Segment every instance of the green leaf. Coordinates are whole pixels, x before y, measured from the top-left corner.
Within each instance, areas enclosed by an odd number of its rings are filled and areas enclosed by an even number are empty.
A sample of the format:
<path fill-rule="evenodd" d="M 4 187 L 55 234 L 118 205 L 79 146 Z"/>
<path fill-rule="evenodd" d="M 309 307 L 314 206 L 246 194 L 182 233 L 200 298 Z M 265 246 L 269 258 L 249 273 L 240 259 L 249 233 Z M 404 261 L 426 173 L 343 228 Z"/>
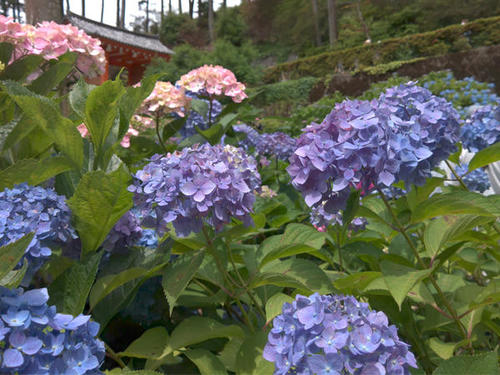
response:
<path fill-rule="evenodd" d="M 126 93 L 121 81 L 117 80 L 115 81 L 107 81 L 103 84 L 95 88 L 89 93 L 85 107 L 85 123 L 91 136 L 92 141 L 95 146 L 97 155 L 101 154 L 107 137 L 111 130 L 119 113 L 118 110 L 118 105 L 122 96 Z"/>
<path fill-rule="evenodd" d="M 476 193 L 460 191 L 446 194 L 437 194 L 431 197 L 417 206 L 412 215 L 412 222 L 417 223 L 434 217 L 448 215 L 461 215 L 468 214 L 482 216 L 500 216 L 500 197 L 496 195 L 489 196 L 487 197 Z"/>
<path fill-rule="evenodd" d="M 35 122 L 31 120 L 27 115 L 23 115 L 13 128 L 9 133 L 6 138 L 1 148 L 2 152 L 12 147 L 18 143 L 32 132 L 37 127 Z"/>
<path fill-rule="evenodd" d="M 267 342 L 267 336 L 266 332 L 259 331 L 256 334 L 245 339 L 238 353 L 236 360 L 237 375 L 272 375 L 274 371 L 274 363 L 266 361 L 263 356 L 263 349 Z"/>
<path fill-rule="evenodd" d="M 277 259 L 303 253 L 308 253 L 321 248 L 325 241 L 325 237 L 323 233 L 319 232 L 310 226 L 294 223 L 288 225 L 283 235 L 273 236 L 266 239 L 259 248 L 257 258 L 261 259 L 260 264 L 261 268 L 270 262 Z"/>
<path fill-rule="evenodd" d="M 195 349 L 193 350 L 189 350 L 184 353 L 198 368 L 200 375 L 227 375 L 227 372 L 223 363 L 213 354 L 207 350 L 203 349 Z"/>
<path fill-rule="evenodd" d="M 0 126 L 6 125 L 6 124 L 10 122 L 14 119 L 15 111 L 16 107 L 14 102 L 8 94 L 4 92 L 0 92 Z"/>
<path fill-rule="evenodd" d="M 146 331 L 137 339 L 132 342 L 123 352 L 119 353 L 119 356 L 124 357 L 129 357 L 147 359 L 157 359 L 161 357 L 167 346 L 169 339 L 168 331 L 163 327 L 155 327 Z"/>
<path fill-rule="evenodd" d="M 274 285 L 282 287 L 290 287 L 304 290 L 312 293 L 316 292 L 325 294 L 334 291 L 330 281 L 327 276 L 321 268 L 313 262 L 305 259 L 289 259 L 282 261 L 276 261 L 269 263 L 261 269 L 262 273 L 255 278 L 251 285 L 252 288 L 265 285 Z"/>
<path fill-rule="evenodd" d="M 40 55 L 26 55 L 6 67 L 0 74 L 0 80 L 6 80 L 23 81 L 33 72 L 38 69 L 41 64 L 44 60 Z"/>
<path fill-rule="evenodd" d="M 86 83 L 85 80 L 81 79 L 75 84 L 69 94 L 69 101 L 70 105 L 75 113 L 79 116 L 82 121 L 85 119 L 85 105 L 88 97 L 90 93 L 93 89 L 97 87 L 97 86 Z"/>
<path fill-rule="evenodd" d="M 99 302 L 116 289 L 121 286 L 132 280 L 142 277 L 147 271 L 146 269 L 135 267 L 137 268 L 130 268 L 117 274 L 107 275 L 96 280 L 89 297 L 90 308 L 93 309 Z"/>
<path fill-rule="evenodd" d="M 25 258 L 22 266 L 20 269 L 11 271 L 4 277 L 0 279 L 0 286 L 3 286 L 9 289 L 17 288 L 23 280 L 25 275 L 28 268 L 28 262 L 26 258 Z"/>
<path fill-rule="evenodd" d="M 215 338 L 228 338 L 237 337 L 242 338 L 244 335 L 243 331 L 238 325 L 224 325 L 210 318 L 194 316 L 183 320 L 174 330 L 171 335 L 170 340 L 163 356 L 165 356 L 179 349 Z"/>
<path fill-rule="evenodd" d="M 31 120 L 35 122 L 53 141 L 56 145 L 73 163 L 76 169 L 80 169 L 83 163 L 83 142 L 80 134 L 71 121 L 61 115 L 59 110 L 54 102 L 44 97 L 22 96 L 12 96 L 16 102 Z"/>
<path fill-rule="evenodd" d="M 419 282 L 426 278 L 432 271 L 431 269 L 416 271 L 413 269 L 397 264 L 385 261 L 382 261 L 380 265 L 383 273 L 385 282 L 388 289 L 401 310 L 401 306 L 409 291 Z"/>
<path fill-rule="evenodd" d="M 446 233 L 445 229 L 447 226 L 447 222 L 442 218 L 438 218 L 429 222 L 424 233 L 424 242 L 426 249 L 432 258 L 439 250 Z"/>
<path fill-rule="evenodd" d="M 229 113 L 231 114 L 226 115 L 220 119 L 217 123 L 213 125 L 209 128 L 205 130 L 202 130 L 196 127 L 197 132 L 213 145 L 219 143 L 222 137 L 230 127 L 230 124 L 236 119 L 238 115 L 233 113 Z"/>
<path fill-rule="evenodd" d="M 121 168 L 116 171 L 106 175 L 103 171 L 90 172 L 83 176 L 79 183 L 75 193 L 68 202 L 74 216 L 75 226 L 79 233 L 82 243 L 82 251 L 85 253 L 97 250 L 115 224 L 132 206 L 132 194 L 127 189 L 130 176 Z"/>
<path fill-rule="evenodd" d="M 185 125 L 187 118 L 185 117 L 174 120 L 168 122 L 164 125 L 162 134 L 163 140 L 167 140 L 169 138 L 173 136 Z"/>
<path fill-rule="evenodd" d="M 31 185 L 37 185 L 45 181 L 50 178 L 73 168 L 73 164 L 65 156 L 57 156 L 41 160 L 31 159 L 21 160 L 0 172 L 0 190 L 7 188 L 11 188 L 16 184 L 25 182 Z"/>
<path fill-rule="evenodd" d="M 14 45 L 11 43 L 4 42 L 0 43 L 0 62 L 6 65 L 8 64 L 11 58 L 13 50 L 14 50 Z"/>
<path fill-rule="evenodd" d="M 472 171 L 479 168 L 483 167 L 489 164 L 500 160 L 500 143 L 496 143 L 476 153 L 469 163 L 468 171 Z"/>
<path fill-rule="evenodd" d="M 100 252 L 91 255 L 85 261 L 76 263 L 65 271 L 49 286 L 50 304 L 57 305 L 57 312 L 69 314 L 76 316 L 82 313 L 87 301 L 88 296 L 96 276 L 100 260 L 104 252 Z"/>
<path fill-rule="evenodd" d="M 0 279 L 2 279 L 9 274 L 8 273 L 14 269 L 21 259 L 32 240 L 34 236 L 34 233 L 29 233 L 17 240 L 4 246 L 0 247 Z"/>
<path fill-rule="evenodd" d="M 43 95 L 47 94 L 52 89 L 57 87 L 68 75 L 72 71 L 75 62 L 78 56 L 77 53 L 66 53 L 53 62 L 51 66 L 41 75 L 28 86 L 30 90 L 38 94 Z"/>
<path fill-rule="evenodd" d="M 428 344 L 431 349 L 441 358 L 445 360 L 449 359 L 449 358 L 453 357 L 454 350 L 456 346 L 456 343 L 446 343 L 442 341 L 436 337 L 433 337 L 429 339 Z"/>
<path fill-rule="evenodd" d="M 281 293 L 276 293 L 267 300 L 265 308 L 266 316 L 266 321 L 269 322 L 277 316 L 281 314 L 283 305 L 285 302 L 291 303 L 295 300 L 293 298 L 285 294 Z"/>
<path fill-rule="evenodd" d="M 192 99 L 191 102 L 191 109 L 193 110 L 204 117 L 204 118 L 208 118 L 209 104 L 205 100 L 197 99 Z"/>
<path fill-rule="evenodd" d="M 464 375 L 495 374 L 499 374 L 498 358 L 496 352 L 491 352 L 487 353 L 482 353 L 474 356 L 462 355 L 453 357 L 441 363 L 437 369 L 433 373 L 433 375 L 455 375 L 459 374 Z"/>
<path fill-rule="evenodd" d="M 200 251 L 192 255 L 180 257 L 177 261 L 169 265 L 166 269 L 163 276 L 162 283 L 163 289 L 167 300 L 169 304 L 169 310 L 171 315 L 177 299 L 185 289 L 200 267 L 203 261 L 205 253 L 204 251 Z"/>
<path fill-rule="evenodd" d="M 343 211 L 342 220 L 343 226 L 346 228 L 350 225 L 352 221 L 356 216 L 359 207 L 360 191 L 358 190 L 352 190 L 349 196 L 347 201 L 345 210 Z"/>
<path fill-rule="evenodd" d="M 126 369 L 116 368 L 110 371 L 109 370 L 105 371 L 105 375 L 162 375 L 164 374 L 155 371 L 149 370 L 134 370 Z"/>
<path fill-rule="evenodd" d="M 382 277 L 381 272 L 369 271 L 364 272 L 358 272 L 348 276 L 338 279 L 334 281 L 334 286 L 340 291 L 345 294 L 359 294 L 369 285 L 375 280 Z"/>

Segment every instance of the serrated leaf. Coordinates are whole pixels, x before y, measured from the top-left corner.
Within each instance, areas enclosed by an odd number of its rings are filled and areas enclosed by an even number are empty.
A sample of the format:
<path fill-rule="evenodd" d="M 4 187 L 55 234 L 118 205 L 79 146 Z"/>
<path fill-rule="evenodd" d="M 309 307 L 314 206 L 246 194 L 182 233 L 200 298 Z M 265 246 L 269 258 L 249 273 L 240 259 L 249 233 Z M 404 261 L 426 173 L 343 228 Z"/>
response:
<path fill-rule="evenodd" d="M 424 242 L 426 249 L 432 258 L 439 250 L 446 233 L 447 222 L 442 218 L 438 218 L 433 220 L 428 224 L 424 233 Z"/>
<path fill-rule="evenodd" d="M 100 252 L 91 255 L 85 261 L 74 264 L 64 272 L 49 286 L 50 304 L 56 305 L 58 312 L 76 316 L 82 313 L 92 286 L 95 280 L 100 260 L 104 252 Z"/>
<path fill-rule="evenodd" d="M 5 65 L 7 65 L 11 58 L 13 50 L 14 50 L 14 45 L 11 43 L 3 42 L 1 43 L 0 44 L 0 62 L 4 64 Z"/>
<path fill-rule="evenodd" d="M 60 114 L 59 110 L 54 102 L 44 97 L 22 96 L 12 96 L 20 108 L 49 136 L 61 152 L 62 152 L 73 162 L 75 169 L 80 169 L 83 163 L 83 142 L 81 136 L 76 128 L 71 121 Z"/>
<path fill-rule="evenodd" d="M 281 293 L 276 293 L 267 300 L 265 308 L 266 316 L 266 321 L 269 322 L 277 316 L 281 314 L 283 305 L 285 302 L 291 303 L 295 300 L 293 298 L 285 294 Z"/>
<path fill-rule="evenodd" d="M 162 279 L 162 286 L 167 300 L 169 304 L 169 312 L 172 313 L 175 303 L 177 299 L 185 289 L 200 267 L 203 261 L 205 253 L 204 251 L 200 251 L 192 255 L 180 257 L 177 261 L 167 266 Z"/>
<path fill-rule="evenodd" d="M 34 236 L 34 233 L 29 233 L 17 240 L 4 246 L 0 247 L 0 279 L 2 279 L 9 274 L 8 273 L 14 269 L 21 259 L 32 240 Z"/>
<path fill-rule="evenodd" d="M 51 66 L 46 70 L 28 86 L 29 89 L 37 94 L 44 95 L 59 85 L 68 75 L 72 70 L 75 62 L 78 56 L 77 53 L 71 53 L 71 52 L 63 55 L 53 62 Z"/>
<path fill-rule="evenodd" d="M 31 159 L 21 160 L 0 172 L 0 190 L 7 188 L 11 188 L 16 184 L 24 183 L 25 182 L 31 185 L 37 185 L 63 172 L 73 169 L 74 165 L 70 160 L 63 156 L 55 156 L 43 160 Z"/>
<path fill-rule="evenodd" d="M 441 363 L 433 373 L 433 375 L 453 375 L 462 374 L 460 375 L 498 374 L 499 372 L 498 358 L 496 352 L 491 352 L 470 356 L 466 355 L 456 356 L 449 359 Z"/>
<path fill-rule="evenodd" d="M 85 80 L 81 79 L 73 86 L 69 94 L 69 102 L 73 110 L 81 119 L 83 121 L 85 117 L 85 104 L 90 93 L 93 89 L 97 87 L 97 86 L 86 83 Z"/>
<path fill-rule="evenodd" d="M 227 375 L 227 372 L 223 363 L 213 354 L 207 350 L 203 349 L 196 349 L 192 350 L 188 350 L 183 353 L 195 364 L 200 372 L 200 375 Z"/>
<path fill-rule="evenodd" d="M 155 327 L 146 331 L 137 339 L 132 342 L 123 352 L 119 353 L 119 356 L 124 357 L 129 357 L 147 359 L 157 359 L 161 357 L 168 345 L 169 337 L 167 330 L 163 327 Z"/>
<path fill-rule="evenodd" d="M 472 171 L 476 169 L 480 168 L 497 161 L 500 160 L 500 143 L 496 143 L 476 153 L 470 162 L 468 167 L 468 171 Z"/>
<path fill-rule="evenodd" d="M 26 258 L 25 257 L 22 267 L 19 269 L 8 272 L 8 274 L 2 278 L 0 280 L 0 286 L 3 286 L 9 289 L 17 288 L 21 283 L 23 280 L 25 275 L 28 268 L 28 262 Z"/>
<path fill-rule="evenodd" d="M 452 357 L 453 357 L 454 350 L 456 346 L 456 343 L 446 343 L 442 341 L 436 337 L 433 337 L 429 339 L 428 344 L 431 349 L 441 358 L 446 360 Z"/>
<path fill-rule="evenodd" d="M 399 264 L 396 264 L 391 262 L 383 261 L 380 265 L 384 276 L 384 280 L 387 286 L 387 287 L 400 309 L 402 304 L 408 293 L 416 284 L 426 278 L 433 270 L 429 269 L 417 271 Z"/>
<path fill-rule="evenodd" d="M 165 356 L 179 349 L 215 338 L 226 338 L 237 337 L 242 338 L 244 335 L 243 331 L 238 325 L 224 325 L 212 319 L 204 317 L 199 317 L 195 316 L 183 320 L 174 330 L 171 334 L 169 343 L 163 355 Z"/>
<path fill-rule="evenodd" d="M 241 347 L 236 359 L 237 375 L 272 375 L 274 372 L 274 364 L 264 359 L 263 354 L 263 349 L 267 342 L 267 333 L 260 331 L 254 335 L 246 338 Z"/>
<path fill-rule="evenodd" d="M 68 201 L 68 205 L 71 209 L 74 216 L 75 226 L 78 232 L 82 242 L 82 251 L 85 253 L 97 250 L 115 224 L 132 206 L 132 194 L 127 189 L 130 176 L 122 168 L 116 171 L 106 175 L 103 171 L 89 172 L 82 177 L 73 196 Z"/>
<path fill-rule="evenodd" d="M 33 55 L 27 55 L 19 59 L 8 65 L 0 74 L 0 80 L 6 80 L 23 81 L 40 66 L 43 61 L 43 56 L 31 54 Z"/>
<path fill-rule="evenodd" d="M 382 277 L 382 273 L 373 271 L 367 271 L 365 272 L 358 272 L 336 280 L 334 282 L 334 286 L 340 291 L 345 294 L 358 294 L 362 291 L 375 280 Z"/>
<path fill-rule="evenodd" d="M 105 371 L 105 375 L 162 375 L 164 374 L 155 371 L 149 370 L 134 370 L 126 369 L 116 368 L 110 371 L 109 370 Z"/>

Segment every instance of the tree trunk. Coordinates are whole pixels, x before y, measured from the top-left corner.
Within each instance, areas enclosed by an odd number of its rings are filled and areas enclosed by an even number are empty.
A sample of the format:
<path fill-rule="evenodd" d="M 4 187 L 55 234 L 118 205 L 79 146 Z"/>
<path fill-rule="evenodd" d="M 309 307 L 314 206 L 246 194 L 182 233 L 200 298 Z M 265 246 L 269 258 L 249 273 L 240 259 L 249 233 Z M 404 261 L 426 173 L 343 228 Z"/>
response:
<path fill-rule="evenodd" d="M 328 6 L 328 14 L 329 34 L 329 38 L 330 46 L 333 46 L 337 40 L 337 29 L 336 8 L 336 0 L 327 0 Z"/>
<path fill-rule="evenodd" d="M 163 25 L 164 19 L 164 0 L 161 0 L 161 22 Z"/>
<path fill-rule="evenodd" d="M 146 12 L 145 29 L 146 33 L 150 32 L 149 31 L 149 0 L 146 0 Z"/>
<path fill-rule="evenodd" d="M 223 4 L 222 4 L 224 9 L 228 8 L 227 7 L 227 0 L 223 0 Z"/>
<path fill-rule="evenodd" d="M 39 22 L 46 21 L 54 21 L 58 23 L 62 23 L 63 17 L 63 10 L 62 3 L 58 0 L 25 0 L 25 4 L 26 22 L 30 24 L 35 24 Z"/>
<path fill-rule="evenodd" d="M 178 1 L 178 5 L 179 9 L 178 10 L 179 14 L 182 14 L 183 13 L 182 8 L 182 0 L 180 0 Z"/>
<path fill-rule="evenodd" d="M 122 28 L 125 28 L 125 24 L 126 8 L 126 0 L 122 0 L 121 7 L 121 19 L 120 23 Z"/>
<path fill-rule="evenodd" d="M 83 0 L 81 1 L 82 5 L 82 16 L 85 17 L 85 0 Z"/>
<path fill-rule="evenodd" d="M 315 40 L 316 46 L 320 46 L 321 44 L 321 38 L 319 26 L 318 4 L 318 0 L 311 0 L 312 4 L 313 18 L 314 27 L 315 31 Z"/>
<path fill-rule="evenodd" d="M 104 8 L 105 0 L 102 0 L 101 7 L 101 15 L 100 22 L 103 23 L 104 19 Z"/>
<path fill-rule="evenodd" d="M 365 34 L 366 40 L 371 40 L 368 27 L 364 19 L 361 9 L 360 4 L 360 0 L 357 1 L 356 2 L 356 8 L 358 16 L 358 17 L 363 28 L 363 30 Z"/>
<path fill-rule="evenodd" d="M 120 0 L 117 0 L 116 8 L 117 6 L 116 15 L 116 25 L 119 29 L 120 25 Z"/>
<path fill-rule="evenodd" d="M 208 28 L 210 40 L 210 42 L 212 45 L 215 41 L 214 22 L 214 21 L 213 0 L 208 0 Z"/>
<path fill-rule="evenodd" d="M 194 16 L 194 1 L 196 0 L 188 0 L 189 2 L 189 15 L 192 20 Z"/>
<path fill-rule="evenodd" d="M 169 14 L 172 14 L 172 0 L 169 0 L 169 5 L 168 3 L 169 7 Z"/>

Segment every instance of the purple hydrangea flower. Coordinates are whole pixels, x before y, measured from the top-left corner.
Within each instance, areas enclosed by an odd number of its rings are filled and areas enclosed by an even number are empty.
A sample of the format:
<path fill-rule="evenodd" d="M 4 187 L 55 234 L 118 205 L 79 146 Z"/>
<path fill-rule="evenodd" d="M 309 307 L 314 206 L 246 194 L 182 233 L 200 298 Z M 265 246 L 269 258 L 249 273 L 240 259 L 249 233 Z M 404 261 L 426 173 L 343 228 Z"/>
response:
<path fill-rule="evenodd" d="M 466 120 L 465 124 L 461 130 L 461 138 L 464 146 L 471 152 L 477 152 L 492 145 L 500 141 L 500 101 L 495 105 L 489 105 L 478 107 Z"/>
<path fill-rule="evenodd" d="M 316 205 L 311 208 L 310 217 L 310 221 L 312 225 L 316 228 L 321 231 L 326 231 L 327 227 L 336 225 L 337 224 L 341 226 L 343 225 L 342 218 L 342 214 L 339 212 L 329 213 L 325 211 L 323 205 Z M 358 217 L 354 218 L 349 226 L 350 229 L 356 231 L 363 230 L 367 223 L 365 218 Z"/>
<path fill-rule="evenodd" d="M 283 305 L 282 314 L 275 318 L 264 351 L 264 359 L 275 363 L 275 375 L 293 374 L 310 375 L 326 374 L 337 375 L 350 373 L 369 374 L 408 375 L 410 367 L 417 368 L 415 357 L 409 350 L 409 345 L 400 340 L 395 326 L 390 325 L 385 313 L 370 310 L 368 304 L 360 302 L 351 296 L 332 295 L 320 295 L 316 293 L 308 297 L 298 295 L 292 304 L 287 303 Z"/>
<path fill-rule="evenodd" d="M 246 134 L 246 138 L 240 141 L 239 145 L 247 150 L 250 148 L 254 148 L 259 155 L 274 156 L 281 160 L 287 160 L 292 155 L 296 148 L 296 140 L 285 133 L 280 132 L 259 134 L 256 130 L 245 124 L 241 124 L 239 125 L 234 125 L 233 129 L 237 132 Z"/>
<path fill-rule="evenodd" d="M 197 134 L 196 127 L 202 130 L 208 129 L 209 125 L 209 121 L 208 121 L 210 109 L 210 104 L 209 100 L 205 99 L 200 99 L 197 94 L 189 91 L 187 91 L 186 96 L 193 99 L 200 100 L 204 102 L 208 105 L 209 111 L 204 115 L 192 110 L 187 114 L 186 122 L 182 128 L 179 131 L 183 138 L 186 138 Z M 222 111 L 222 104 L 214 98 L 212 101 L 212 106 L 210 118 L 211 118 L 211 123 L 214 124 Z M 175 118 L 179 115 L 174 114 Z"/>
<path fill-rule="evenodd" d="M 482 193 L 487 190 L 491 187 L 489 178 L 487 173 L 482 168 L 476 169 L 469 173 L 468 173 L 468 164 L 464 165 L 460 165 L 455 168 L 455 172 L 460 176 L 465 184 L 469 190 L 478 192 Z"/>
<path fill-rule="evenodd" d="M 138 242 L 142 235 L 143 230 L 140 225 L 140 218 L 131 211 L 129 211 L 123 215 L 111 230 L 103 244 L 103 248 L 108 251 L 130 248 Z"/>
<path fill-rule="evenodd" d="M 172 223 L 178 236 L 187 236 L 191 232 L 200 232 L 204 222 L 219 230 L 234 217 L 247 224 L 251 224 L 251 214 L 255 198 L 254 191 L 260 189 L 261 180 L 257 170 L 256 161 L 241 149 L 229 146 L 203 144 L 192 146 L 165 156 L 157 155 L 153 156 L 150 163 L 135 174 L 134 184 L 129 187 L 129 191 L 134 192 L 136 207 L 143 212 L 150 212 L 144 220 L 145 226 L 153 221 L 160 236 L 165 232 L 168 223 Z"/>
<path fill-rule="evenodd" d="M 336 105 L 333 111 L 319 124 L 314 123 L 305 128 L 297 143 L 297 149 L 290 158 L 290 164 L 287 170 L 292 179 L 292 183 L 303 195 L 308 206 L 323 205 L 325 212 L 332 214 L 344 208 L 351 188 L 360 189 L 365 195 L 375 187 L 387 187 L 400 180 L 410 184 L 422 185 L 431 174 L 431 169 L 454 152 L 459 133 L 459 116 L 452 106 L 443 99 L 432 95 L 429 91 L 410 83 L 386 90 L 378 99 L 370 101 L 347 100 Z"/>
<path fill-rule="evenodd" d="M 54 190 L 31 186 L 26 184 L 19 184 L 10 189 L 6 189 L 0 192 L 0 247 L 17 240 L 28 233 L 34 232 L 35 236 L 26 251 L 25 256 L 29 263 L 28 275 L 32 276 L 36 271 L 51 254 L 51 247 L 64 245 L 77 237 L 75 231 L 70 224 L 71 214 L 65 202 L 65 197 L 58 195 Z"/>
<path fill-rule="evenodd" d="M 99 324 L 91 321 L 89 316 L 80 315 L 76 317 L 69 315 L 56 313 L 56 307 L 46 305 L 49 298 L 46 288 L 26 291 L 22 289 L 10 290 L 0 286 L 0 374 L 39 375 L 69 374 L 90 375 L 103 374 L 99 369 L 104 359 L 105 350 L 103 342 L 96 338 L 99 330 Z"/>

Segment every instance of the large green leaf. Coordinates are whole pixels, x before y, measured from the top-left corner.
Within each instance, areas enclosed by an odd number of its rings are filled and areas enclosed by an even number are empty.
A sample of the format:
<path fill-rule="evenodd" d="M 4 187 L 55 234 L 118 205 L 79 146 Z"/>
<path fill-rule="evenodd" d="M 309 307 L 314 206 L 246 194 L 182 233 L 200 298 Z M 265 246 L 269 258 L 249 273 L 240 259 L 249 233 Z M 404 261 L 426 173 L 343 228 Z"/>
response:
<path fill-rule="evenodd" d="M 472 159 L 469 164 L 468 170 L 471 171 L 485 166 L 496 161 L 500 160 L 500 143 L 496 143 L 476 153 Z"/>
<path fill-rule="evenodd" d="M 267 333 L 260 331 L 256 333 L 256 334 L 245 339 L 238 353 L 236 361 L 237 375 L 272 375 L 274 371 L 274 364 L 264 359 L 263 354 L 263 349 L 267 342 Z"/>
<path fill-rule="evenodd" d="M 276 293 L 267 300 L 265 308 L 266 316 L 266 321 L 269 322 L 277 316 L 281 314 L 283 305 L 285 302 L 292 303 L 294 299 L 286 294 L 280 293 Z"/>
<path fill-rule="evenodd" d="M 196 127 L 197 132 L 203 136 L 210 144 L 214 145 L 220 142 L 220 140 L 229 128 L 231 123 L 236 120 L 238 114 L 231 113 L 222 117 L 217 123 L 213 125 L 209 128 L 205 130 L 202 130 Z"/>
<path fill-rule="evenodd" d="M 130 176 L 121 168 L 107 175 L 103 171 L 90 172 L 83 176 L 79 183 L 74 195 L 68 202 L 74 216 L 75 225 L 81 239 L 84 253 L 97 250 L 115 224 L 132 206 L 132 194 L 127 189 Z"/>
<path fill-rule="evenodd" d="M 417 271 L 399 264 L 383 261 L 380 265 L 384 276 L 384 280 L 389 291 L 400 308 L 409 291 L 419 282 L 426 278 L 432 271 L 432 269 L 421 270 Z"/>
<path fill-rule="evenodd" d="M 58 277 L 49 287 L 50 303 L 56 305 L 58 312 L 69 314 L 76 316 L 82 313 L 92 286 L 95 280 L 100 260 L 104 252 L 100 252 L 91 255 L 85 261 L 75 263 Z"/>
<path fill-rule="evenodd" d="M 192 255 L 186 255 L 181 257 L 175 262 L 170 264 L 165 270 L 162 281 L 163 289 L 167 300 L 169 304 L 169 310 L 171 315 L 177 299 L 185 289 L 200 267 L 203 261 L 205 253 L 204 251 L 200 251 Z"/>
<path fill-rule="evenodd" d="M 334 282 L 334 286 L 340 291 L 345 294 L 359 294 L 369 285 L 375 280 L 381 278 L 382 276 L 381 272 L 369 271 L 364 272 L 358 272 L 336 280 Z"/>
<path fill-rule="evenodd" d="M 323 233 L 319 232 L 310 226 L 294 223 L 288 225 L 283 235 L 272 236 L 268 238 L 263 242 L 258 251 L 257 257 L 260 261 L 260 266 L 261 268 L 274 260 L 298 254 L 311 252 L 320 249 L 323 245 L 325 241 L 325 237 Z"/>
<path fill-rule="evenodd" d="M 85 117 L 85 105 L 88 97 L 90 93 L 93 89 L 98 87 L 87 83 L 82 79 L 76 83 L 72 88 L 69 94 L 69 102 L 74 112 L 80 117 L 81 121 L 84 121 Z"/>
<path fill-rule="evenodd" d="M 9 274 L 10 271 L 14 269 L 21 259 L 32 240 L 34 236 L 34 233 L 29 233 L 17 240 L 4 246 L 0 247 L 0 279 L 2 279 Z"/>
<path fill-rule="evenodd" d="M 0 62 L 5 65 L 7 65 L 11 58 L 13 50 L 14 50 L 14 45 L 11 43 L 4 42 L 0 43 Z"/>
<path fill-rule="evenodd" d="M 40 66 L 43 61 L 43 57 L 39 55 L 26 55 L 7 66 L 0 74 L 0 80 L 6 80 L 23 81 Z"/>
<path fill-rule="evenodd" d="M 92 90 L 88 95 L 85 107 L 85 124 L 89 131 L 91 138 L 96 150 L 97 155 L 101 154 L 107 138 L 119 114 L 119 104 L 121 97 L 125 94 L 125 90 L 121 81 L 117 80 L 113 81 L 108 81 Z"/>
<path fill-rule="evenodd" d="M 437 194 L 425 201 L 419 204 L 415 209 L 412 215 L 412 222 L 416 223 L 434 217 L 448 215 L 461 215 L 468 214 L 482 216 L 500 216 L 500 196 L 494 195 L 487 197 L 476 193 L 460 191 L 462 192 L 456 192 L 444 194 Z"/>
<path fill-rule="evenodd" d="M 498 357 L 496 352 L 491 352 L 487 353 L 483 353 L 471 356 L 467 355 L 462 355 L 453 357 L 441 363 L 437 369 L 433 373 L 433 375 L 459 375 L 457 374 L 466 375 L 483 375 L 498 374 L 499 372 Z"/>
<path fill-rule="evenodd" d="M 67 53 L 57 59 L 58 60 L 53 61 L 50 67 L 46 70 L 28 86 L 30 90 L 38 94 L 45 95 L 51 90 L 57 87 L 62 80 L 67 77 L 73 68 L 78 55 L 77 53 Z"/>
<path fill-rule="evenodd" d="M 17 123 L 13 122 L 8 125 L 13 127 L 6 137 L 4 142 L 1 146 L 1 150 L 4 151 L 12 147 L 18 143 L 31 133 L 37 126 L 35 121 L 31 120 L 27 115 L 23 115 Z"/>
<path fill-rule="evenodd" d="M 9 289 L 17 288 L 21 283 L 23 280 L 25 275 L 28 268 L 28 262 L 26 258 L 25 257 L 22 267 L 18 269 L 8 272 L 8 273 L 5 277 L 1 278 L 0 279 L 0 286 L 3 286 Z"/>
<path fill-rule="evenodd" d="M 162 356 L 167 346 L 169 339 L 168 331 L 163 327 L 155 327 L 146 331 L 137 339 L 132 342 L 123 352 L 118 354 L 122 357 L 129 357 L 147 359 L 157 359 Z"/>
<path fill-rule="evenodd" d="M 204 349 L 196 349 L 192 350 L 189 350 L 184 353 L 197 367 L 200 372 L 200 375 L 227 375 L 227 372 L 223 363 L 213 354 L 209 351 Z"/>
<path fill-rule="evenodd" d="M 24 96 L 17 95 L 13 97 L 16 102 L 31 120 L 35 122 L 51 138 L 59 150 L 63 152 L 73 163 L 76 169 L 80 169 L 83 163 L 83 142 L 80 134 L 71 121 L 61 115 L 59 110 L 54 102 L 44 97 Z"/>
<path fill-rule="evenodd" d="M 45 181 L 50 178 L 73 168 L 73 164 L 65 156 L 57 156 L 41 160 L 31 159 L 21 160 L 0 172 L 0 190 L 7 188 L 11 188 L 13 185 L 25 182 L 31 185 L 37 185 Z"/>
<path fill-rule="evenodd" d="M 132 370 L 125 368 L 124 369 L 120 368 L 116 368 L 110 371 L 105 371 L 105 375 L 162 375 L 164 374 L 155 371 L 149 370 Z"/>
<path fill-rule="evenodd" d="M 167 347 L 163 355 L 165 356 L 176 350 L 195 344 L 216 338 L 228 338 L 237 337 L 242 338 L 244 335 L 243 331 L 238 325 L 225 325 L 209 318 L 196 316 L 185 319 L 176 327 L 172 333 Z"/>

